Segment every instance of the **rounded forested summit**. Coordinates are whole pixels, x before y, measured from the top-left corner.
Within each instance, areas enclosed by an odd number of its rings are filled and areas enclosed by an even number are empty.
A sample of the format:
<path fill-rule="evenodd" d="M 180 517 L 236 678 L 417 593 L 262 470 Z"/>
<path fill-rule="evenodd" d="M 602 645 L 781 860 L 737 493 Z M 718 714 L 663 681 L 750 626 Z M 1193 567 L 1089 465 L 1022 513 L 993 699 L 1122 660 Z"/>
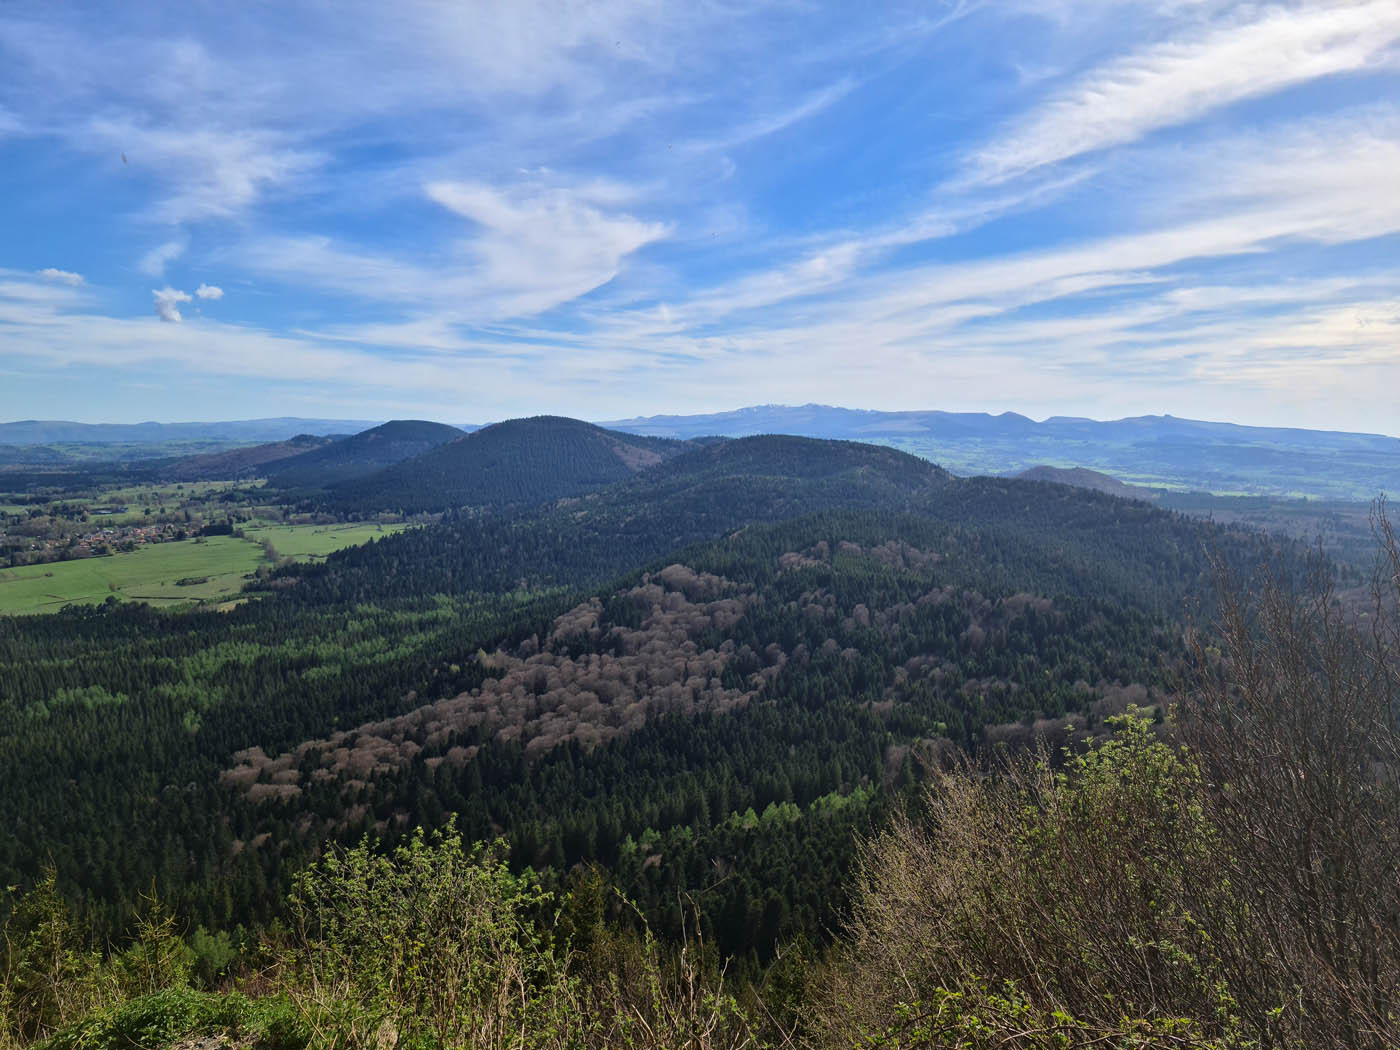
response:
<path fill-rule="evenodd" d="M 265 471 L 271 484 L 282 489 L 316 489 L 368 474 L 419 455 L 433 448 L 463 438 L 463 431 L 453 426 L 424 420 L 393 420 L 318 448 L 270 464 Z"/>
<path fill-rule="evenodd" d="M 466 506 L 496 508 L 544 502 L 577 494 L 629 478 L 689 449 L 687 442 L 617 433 L 580 420 L 555 416 L 539 416 L 499 422 L 360 480 L 335 486 L 329 501 L 339 509 L 432 512 Z"/>
<path fill-rule="evenodd" d="M 773 434 L 722 440 L 711 443 L 668 464 L 664 472 L 672 476 L 713 474 L 720 478 L 738 474 L 779 476 L 796 478 L 827 477 L 844 472 L 868 471 L 879 475 L 892 483 L 913 486 L 946 482 L 953 476 L 929 461 L 890 447 L 856 442 Z"/>

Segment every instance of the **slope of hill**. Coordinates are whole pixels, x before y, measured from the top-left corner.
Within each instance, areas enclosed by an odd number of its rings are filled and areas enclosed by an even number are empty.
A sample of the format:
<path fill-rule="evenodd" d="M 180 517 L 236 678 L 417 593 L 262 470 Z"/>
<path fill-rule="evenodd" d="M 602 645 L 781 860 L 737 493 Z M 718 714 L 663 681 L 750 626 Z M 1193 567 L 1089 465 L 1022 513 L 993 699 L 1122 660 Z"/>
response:
<path fill-rule="evenodd" d="M 542 416 L 503 422 L 476 431 L 462 438 L 362 479 L 335 485 L 327 501 L 338 509 L 436 511 L 465 506 L 497 508 L 541 502 L 577 494 L 627 478 L 687 450 L 683 442 L 616 433 L 575 419 Z"/>
<path fill-rule="evenodd" d="M 1101 492 L 1121 498 L 1152 501 L 1156 498 L 1156 494 L 1144 488 L 1125 484 L 1106 474 L 1084 468 L 1062 468 L 1040 465 L 1021 472 L 1014 476 L 1022 480 L 1054 483 Z"/>
<path fill-rule="evenodd" d="M 446 424 L 417 420 L 394 420 L 292 457 L 271 462 L 263 469 L 271 484 L 283 489 L 321 488 L 371 474 L 462 438 L 463 432 Z"/>
<path fill-rule="evenodd" d="M 1164 554 L 1156 534 L 1139 554 L 1120 547 L 1099 557 L 1092 515 L 1054 539 L 988 523 L 956 529 L 938 517 L 843 510 L 745 529 L 734 535 L 663 556 L 641 572 L 565 603 L 529 633 L 452 657 L 477 673 L 469 683 L 412 699 L 400 711 L 274 750 L 245 750 L 227 768 L 222 780 L 251 809 L 252 829 L 285 846 L 291 825 L 312 840 L 356 831 L 366 812 L 414 825 L 430 812 L 456 811 L 469 839 L 507 827 L 518 862 L 546 869 L 595 860 L 616 871 L 653 917 L 718 855 L 729 875 L 707 889 L 705 905 L 723 953 L 768 952 L 784 930 L 819 929 L 837 914 L 853 850 L 796 823 L 806 806 L 852 782 L 885 783 L 898 778 L 906 758 L 916 767 L 936 757 L 939 736 L 976 749 L 993 725 L 998 739 L 1031 738 L 1020 718 L 1049 718 L 1058 733 L 1074 712 L 1111 711 L 1131 696 L 1150 704 L 1157 656 L 1180 650 L 1180 634 L 1158 619 L 1151 580 L 1121 593 L 1111 578 L 1139 558 Z M 729 816 L 785 803 L 792 807 L 779 828 L 767 823 L 735 844 Z M 782 914 L 751 922 L 743 902 L 793 884 Z M 651 848 L 625 847 L 626 835 L 654 835 Z M 646 856 L 660 852 L 658 878 L 645 878 Z M 352 812 L 339 801 L 353 794 L 359 804 Z M 1021 499 L 1043 486 L 1018 486 Z"/>
<path fill-rule="evenodd" d="M 152 463 L 147 467 L 163 480 L 178 481 L 241 479 L 260 475 L 273 463 L 302 455 L 332 443 L 335 437 L 301 434 L 288 440 L 232 449 L 224 452 L 209 453 L 185 457 L 165 463 Z"/>
<path fill-rule="evenodd" d="M 794 407 L 769 405 L 707 415 L 642 417 L 602 424 L 627 432 L 682 438 L 779 433 L 870 441 L 891 445 L 933 460 L 960 474 L 1011 474 L 1043 464 L 1083 467 L 1106 473 L 1132 484 L 1214 492 L 1368 500 L 1379 492 L 1400 493 L 1400 438 L 1373 434 L 1243 426 L 1162 416 L 1146 416 L 1107 421 L 1055 416 L 1039 422 L 1014 413 L 878 412 L 810 405 Z"/>

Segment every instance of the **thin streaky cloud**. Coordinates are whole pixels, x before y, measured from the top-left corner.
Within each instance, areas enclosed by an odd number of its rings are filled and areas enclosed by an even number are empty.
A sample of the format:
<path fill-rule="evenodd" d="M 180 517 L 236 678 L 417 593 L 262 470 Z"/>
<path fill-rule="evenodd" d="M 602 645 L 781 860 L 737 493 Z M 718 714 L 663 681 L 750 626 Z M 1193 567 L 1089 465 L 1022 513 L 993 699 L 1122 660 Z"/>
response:
<path fill-rule="evenodd" d="M 1003 137 L 973 153 L 972 177 L 995 182 L 1091 152 L 1134 141 L 1163 128 L 1187 123 L 1221 107 L 1327 76 L 1367 70 L 1386 57 L 1400 38 L 1400 6 L 1392 0 L 1372 0 L 1357 4 L 1339 3 L 1285 9 L 1265 8 L 1257 19 L 1213 28 L 1189 38 L 1153 45 L 1096 69 L 1013 125 Z"/>
<path fill-rule="evenodd" d="M 164 276 L 167 265 L 182 256 L 189 247 L 188 237 L 181 236 L 164 242 L 148 250 L 141 256 L 138 266 L 141 272 L 149 276 L 160 278 Z"/>
<path fill-rule="evenodd" d="M 76 287 L 85 284 L 82 274 L 50 267 L 38 271 L 39 276 L 47 280 L 54 281 Z"/>

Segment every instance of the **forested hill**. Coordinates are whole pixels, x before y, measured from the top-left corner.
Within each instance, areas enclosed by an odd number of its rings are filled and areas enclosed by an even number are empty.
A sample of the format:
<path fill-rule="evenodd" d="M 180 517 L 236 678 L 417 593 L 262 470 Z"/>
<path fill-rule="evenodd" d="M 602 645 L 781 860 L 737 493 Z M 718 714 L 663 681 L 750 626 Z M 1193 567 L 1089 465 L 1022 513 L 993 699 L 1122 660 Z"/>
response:
<path fill-rule="evenodd" d="M 182 482 L 189 481 L 238 479 L 254 477 L 267 473 L 277 461 L 298 457 L 333 443 L 335 438 L 305 434 L 283 441 L 267 443 L 225 451 L 192 455 L 166 461 L 157 461 L 146 466 L 152 475 L 160 480 Z"/>
<path fill-rule="evenodd" d="M 286 489 L 319 488 L 371 474 L 463 437 L 462 430 L 440 423 L 418 420 L 394 420 L 293 457 L 278 460 L 268 464 L 264 471 L 271 484 Z"/>
<path fill-rule="evenodd" d="M 686 442 L 616 433 L 572 418 L 541 416 L 498 423 L 362 479 L 334 485 L 321 503 L 337 510 L 351 512 L 394 510 L 409 513 L 446 510 L 464 506 L 496 509 L 538 503 L 577 494 L 624 479 L 689 449 Z"/>
<path fill-rule="evenodd" d="M 713 441 L 653 473 L 658 478 L 713 482 L 740 476 L 766 476 L 800 479 L 847 477 L 852 480 L 860 478 L 879 486 L 914 489 L 947 481 L 951 477 L 946 471 L 922 459 L 890 448 L 852 441 L 818 439 L 772 434 L 737 439 Z"/>
<path fill-rule="evenodd" d="M 954 744 L 977 750 L 986 739 L 1029 741 L 1037 718 L 1058 738 L 1067 722 L 1088 734 L 1128 702 L 1152 703 L 1162 682 L 1159 661 L 1181 658 L 1181 633 L 1159 614 L 1151 582 L 1126 594 L 1104 568 L 1122 575 L 1121 548 L 1097 554 L 1091 518 L 1063 534 L 1073 553 L 1014 529 L 956 527 L 939 518 L 842 510 L 759 527 L 669 556 L 636 574 L 570 602 L 529 633 L 474 651 L 468 638 L 451 657 L 475 673 L 465 686 L 420 693 L 394 713 L 287 746 L 241 751 L 222 774 L 240 806 L 238 837 L 307 848 L 321 839 L 437 822 L 453 811 L 470 840 L 504 829 L 519 863 L 560 871 L 589 860 L 603 864 L 666 937 L 680 937 L 677 895 L 701 890 L 707 932 L 723 953 L 768 955 L 780 938 L 832 928 L 839 914 L 858 829 L 869 825 L 870 802 L 887 786 L 911 782 Z M 1157 556 L 1167 556 L 1158 537 L 1144 538 Z"/>
<path fill-rule="evenodd" d="M 599 582 L 684 545 L 712 539 L 741 526 L 838 508 L 900 510 L 927 507 L 952 480 L 940 467 L 881 445 L 764 435 L 696 447 L 616 484 L 507 515 L 463 512 L 449 515 L 437 528 L 412 530 L 359 549 L 334 555 L 324 567 L 289 567 L 281 579 L 300 579 L 298 590 L 316 602 L 368 600 L 413 596 L 440 590 L 456 594 Z M 478 439 L 472 435 L 452 447 L 454 451 Z"/>
<path fill-rule="evenodd" d="M 764 436 L 717 443 L 689 452 L 626 481 L 587 494 L 504 515 L 461 512 L 449 515 L 435 528 L 413 530 L 331 556 L 323 566 L 290 566 L 270 586 L 291 588 L 292 599 L 313 603 L 399 600 L 436 592 L 477 593 L 595 584 L 682 547 L 714 539 L 748 526 L 834 510 L 907 511 L 980 533 L 992 527 L 1049 560 L 1065 559 L 1091 594 L 1111 584 L 1117 595 L 1150 596 L 1159 608 L 1179 612 L 1183 599 L 1206 584 L 1205 545 L 1230 542 L 1253 549 L 1261 544 L 1242 531 L 1223 530 L 1135 501 L 1125 501 L 1095 492 L 1003 478 L 956 479 L 924 460 L 883 446 L 803 438 Z"/>

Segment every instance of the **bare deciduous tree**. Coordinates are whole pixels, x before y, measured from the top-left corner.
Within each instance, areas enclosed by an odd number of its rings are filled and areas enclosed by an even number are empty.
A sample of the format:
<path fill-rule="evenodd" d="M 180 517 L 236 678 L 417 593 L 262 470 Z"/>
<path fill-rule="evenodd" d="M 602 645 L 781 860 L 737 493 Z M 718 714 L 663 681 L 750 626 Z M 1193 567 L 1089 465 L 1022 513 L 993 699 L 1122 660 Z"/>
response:
<path fill-rule="evenodd" d="M 1247 589 L 1220 566 L 1220 607 L 1217 631 L 1195 636 L 1197 674 L 1180 707 L 1179 725 L 1207 780 L 1207 812 L 1230 847 L 1223 859 L 1235 881 L 1255 889 L 1219 935 L 1232 950 L 1238 994 L 1249 996 L 1279 988 L 1293 989 L 1302 1032 L 1338 1045 L 1392 1047 L 1400 1040 L 1400 799 L 1400 728 L 1396 720 L 1400 689 L 1400 552 L 1382 503 L 1372 515 L 1381 552 L 1367 609 L 1348 609 L 1338 598 L 1327 563 L 1315 558 L 1302 587 L 1289 586 L 1279 571 L 1267 572 Z"/>

